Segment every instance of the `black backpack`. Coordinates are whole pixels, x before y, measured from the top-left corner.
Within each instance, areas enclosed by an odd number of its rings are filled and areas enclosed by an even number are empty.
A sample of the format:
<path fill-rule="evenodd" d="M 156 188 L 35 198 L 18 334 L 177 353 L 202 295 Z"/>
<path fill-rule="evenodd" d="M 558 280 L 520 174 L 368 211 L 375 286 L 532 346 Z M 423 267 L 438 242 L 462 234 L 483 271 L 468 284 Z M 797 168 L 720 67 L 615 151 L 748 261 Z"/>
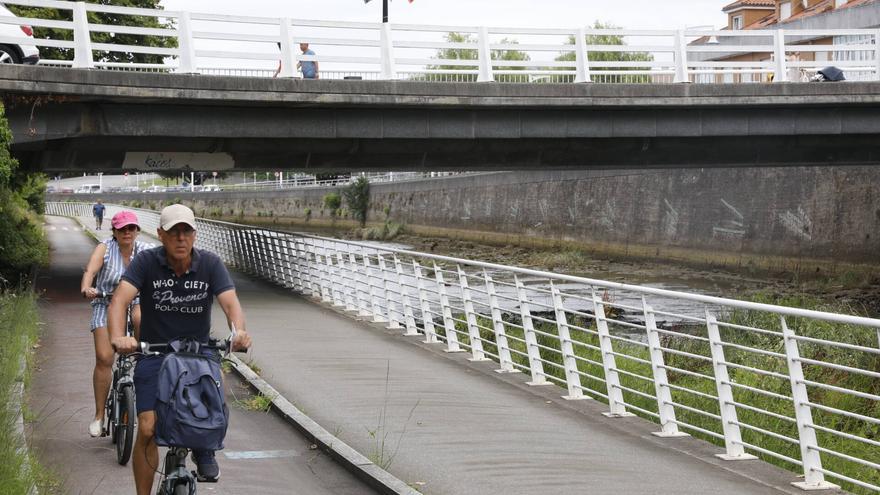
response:
<path fill-rule="evenodd" d="M 219 356 L 201 354 L 199 342 L 191 341 L 176 341 L 169 344 L 174 351 L 166 355 L 160 368 L 158 379 L 158 389 L 156 407 L 155 443 L 160 446 L 183 447 L 191 449 L 214 450 L 222 449 L 228 425 L 229 413 L 223 392 Z"/>

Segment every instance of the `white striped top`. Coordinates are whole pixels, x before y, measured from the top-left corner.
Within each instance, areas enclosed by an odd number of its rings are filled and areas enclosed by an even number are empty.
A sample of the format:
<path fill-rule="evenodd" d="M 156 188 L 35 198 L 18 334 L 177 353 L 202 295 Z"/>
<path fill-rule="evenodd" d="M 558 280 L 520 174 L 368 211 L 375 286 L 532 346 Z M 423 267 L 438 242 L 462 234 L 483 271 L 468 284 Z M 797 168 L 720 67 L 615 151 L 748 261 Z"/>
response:
<path fill-rule="evenodd" d="M 102 241 L 107 247 L 104 255 L 102 267 L 98 273 L 96 281 L 96 289 L 99 294 L 103 292 L 110 293 L 114 291 L 126 269 L 118 243 L 115 238 L 111 237 Z M 135 241 L 135 245 L 129 262 L 140 252 L 154 247 L 153 244 Z M 108 304 L 109 298 L 98 297 L 92 301 L 92 305 L 99 304 Z"/>

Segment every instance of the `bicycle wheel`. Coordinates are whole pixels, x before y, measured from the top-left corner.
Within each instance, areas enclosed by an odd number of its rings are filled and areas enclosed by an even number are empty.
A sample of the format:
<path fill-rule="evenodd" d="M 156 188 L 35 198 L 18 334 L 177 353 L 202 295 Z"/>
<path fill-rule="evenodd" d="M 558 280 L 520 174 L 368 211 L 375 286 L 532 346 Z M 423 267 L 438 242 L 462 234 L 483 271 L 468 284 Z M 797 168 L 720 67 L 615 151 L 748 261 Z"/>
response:
<path fill-rule="evenodd" d="M 190 487 L 186 484 L 179 484 L 174 488 L 173 495 L 189 495 L 190 491 Z"/>
<path fill-rule="evenodd" d="M 135 399 L 133 387 L 129 385 L 124 387 L 120 395 L 119 412 L 119 421 L 116 430 L 116 442 L 117 460 L 120 465 L 125 465 L 129 460 L 131 455 L 136 413 Z"/>
<path fill-rule="evenodd" d="M 104 431 L 110 438 L 111 443 L 116 443 L 116 419 L 114 415 L 115 404 L 117 395 L 112 387 L 105 403 L 104 426 Z"/>

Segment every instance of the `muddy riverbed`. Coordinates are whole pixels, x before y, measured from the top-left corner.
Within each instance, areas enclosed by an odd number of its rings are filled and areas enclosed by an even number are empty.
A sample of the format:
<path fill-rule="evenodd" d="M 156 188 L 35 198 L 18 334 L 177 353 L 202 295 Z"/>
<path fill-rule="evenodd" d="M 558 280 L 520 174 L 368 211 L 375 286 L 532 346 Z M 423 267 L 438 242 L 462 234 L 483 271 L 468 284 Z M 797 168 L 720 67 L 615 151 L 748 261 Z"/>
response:
<path fill-rule="evenodd" d="M 388 242 L 394 247 L 441 255 L 631 284 L 738 299 L 746 299 L 760 295 L 797 298 L 806 297 L 851 307 L 851 313 L 880 318 L 880 276 L 844 270 L 834 277 L 807 276 L 803 274 L 736 271 L 728 269 L 699 267 L 645 260 L 603 258 L 582 251 L 539 249 L 510 245 L 498 246 L 438 237 L 426 237 L 403 234 Z M 360 240 L 360 232 L 355 230 L 334 230 L 322 229 L 311 231 L 316 235 L 354 240 Z M 289 230 L 306 231 L 302 227 Z"/>

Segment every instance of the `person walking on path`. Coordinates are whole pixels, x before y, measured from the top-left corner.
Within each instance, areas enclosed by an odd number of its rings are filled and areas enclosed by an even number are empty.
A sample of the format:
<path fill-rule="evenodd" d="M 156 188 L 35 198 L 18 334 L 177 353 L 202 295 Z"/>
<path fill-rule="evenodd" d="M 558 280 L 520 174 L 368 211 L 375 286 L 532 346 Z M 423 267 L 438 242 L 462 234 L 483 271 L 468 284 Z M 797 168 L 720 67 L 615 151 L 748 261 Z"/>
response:
<path fill-rule="evenodd" d="M 226 316 L 229 326 L 237 331 L 231 345 L 233 351 L 247 350 L 252 342 L 246 330 L 244 315 L 231 277 L 219 257 L 211 252 L 193 247 L 196 239 L 196 224 L 192 209 L 176 203 L 162 210 L 157 233 L 162 245 L 142 252 L 132 262 L 124 274 L 111 302 L 108 321 L 113 349 L 121 353 L 134 352 L 138 347 L 138 339 L 124 336 L 125 307 L 140 293 L 143 300 L 140 340 L 152 344 L 165 344 L 178 338 L 192 338 L 204 343 L 210 338 L 211 308 L 215 297 Z M 159 465 L 158 448 L 154 439 L 156 417 L 155 412 L 158 388 L 158 376 L 164 356 L 150 356 L 139 359 L 134 375 L 138 420 L 138 431 L 133 452 L 133 471 L 137 493 L 143 495 L 151 494 L 155 470 Z M 193 454 L 200 480 L 215 480 L 219 478 L 220 471 L 213 451 L 194 450 Z"/>
<path fill-rule="evenodd" d="M 121 211 L 111 218 L 112 236 L 98 244 L 94 249 L 81 280 L 81 293 L 84 298 L 90 299 L 92 308 L 91 329 L 93 336 L 96 362 L 93 372 L 93 384 L 95 404 L 94 420 L 88 426 L 89 436 L 96 437 L 101 436 L 104 417 L 104 405 L 108 395 L 112 379 L 111 370 L 114 355 L 107 326 L 107 310 L 110 298 L 104 295 L 114 291 L 123 273 L 134 256 L 153 246 L 136 240 L 140 230 L 137 217 L 132 211 Z M 138 301 L 134 299 L 131 313 L 134 327 L 138 328 L 140 316 Z"/>
<path fill-rule="evenodd" d="M 95 219 L 96 225 L 96 230 L 101 230 L 105 209 L 105 207 L 99 198 L 93 206 L 93 215 Z"/>
<path fill-rule="evenodd" d="M 297 63 L 297 67 L 301 70 L 304 79 L 318 79 L 319 66 L 317 61 L 301 61 Z M 303 55 L 310 56 L 314 56 L 315 52 L 309 49 L 309 43 L 300 43 L 300 49 Z"/>

